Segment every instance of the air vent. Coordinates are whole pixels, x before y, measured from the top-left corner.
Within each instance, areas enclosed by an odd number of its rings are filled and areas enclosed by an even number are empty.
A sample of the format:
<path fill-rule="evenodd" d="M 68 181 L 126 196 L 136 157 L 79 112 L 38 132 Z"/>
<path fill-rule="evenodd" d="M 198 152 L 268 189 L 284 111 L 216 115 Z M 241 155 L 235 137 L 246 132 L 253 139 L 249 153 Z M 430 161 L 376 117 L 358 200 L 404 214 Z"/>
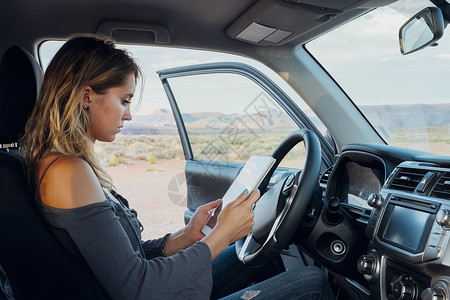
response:
<path fill-rule="evenodd" d="M 415 189 L 424 176 L 429 170 L 424 169 L 404 168 L 399 168 L 393 179 L 390 184 L 389 188 L 392 189 L 409 192 L 413 193 Z"/>
<path fill-rule="evenodd" d="M 431 193 L 431 196 L 434 197 L 439 198 L 450 199 L 450 173 L 446 172 L 445 172 L 436 184 Z"/>
<path fill-rule="evenodd" d="M 333 168 L 333 166 L 332 166 L 323 173 L 320 179 L 320 185 L 324 185 L 326 187 L 331 173 Z"/>

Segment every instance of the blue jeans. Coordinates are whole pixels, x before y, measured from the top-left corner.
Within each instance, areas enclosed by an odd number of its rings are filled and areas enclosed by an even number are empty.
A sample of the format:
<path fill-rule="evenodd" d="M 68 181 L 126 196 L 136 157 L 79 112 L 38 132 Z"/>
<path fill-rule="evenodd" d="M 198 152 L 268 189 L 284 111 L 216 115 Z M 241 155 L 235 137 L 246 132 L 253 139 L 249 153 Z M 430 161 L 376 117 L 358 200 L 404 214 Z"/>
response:
<path fill-rule="evenodd" d="M 273 265 L 268 265 L 260 267 L 248 267 L 238 260 L 235 251 L 234 246 L 231 246 L 218 256 L 212 263 L 213 279 L 213 289 L 211 298 L 216 299 L 220 297 L 224 300 L 241 299 L 253 299 L 257 300 L 270 299 L 275 299 L 330 300 L 334 298 L 325 275 L 319 268 L 310 266 L 290 271 L 283 272 L 277 275 L 278 272 L 274 273 L 274 269 Z M 250 286 L 261 274 L 271 275 L 275 276 L 258 283 Z"/>

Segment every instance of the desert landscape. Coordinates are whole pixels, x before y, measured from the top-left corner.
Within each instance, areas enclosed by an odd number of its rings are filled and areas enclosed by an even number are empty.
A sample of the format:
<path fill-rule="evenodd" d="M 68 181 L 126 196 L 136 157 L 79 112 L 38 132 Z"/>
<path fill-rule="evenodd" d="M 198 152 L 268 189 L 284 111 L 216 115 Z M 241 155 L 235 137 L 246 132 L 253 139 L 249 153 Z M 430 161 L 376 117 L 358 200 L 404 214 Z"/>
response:
<path fill-rule="evenodd" d="M 183 214 L 186 209 L 186 203 L 175 203 L 174 198 L 169 196 L 169 192 L 176 193 L 181 196 L 186 196 L 186 185 L 181 181 L 179 185 L 175 185 L 178 189 L 169 190 L 169 184 L 171 180 L 176 180 L 177 176 L 184 175 L 184 167 L 185 161 L 182 159 L 171 159 L 169 160 L 159 160 L 155 163 L 151 163 L 143 160 L 130 161 L 126 164 L 121 164 L 114 166 L 108 166 L 106 169 L 112 177 L 117 191 L 129 201 L 130 207 L 134 208 L 138 213 L 138 218 L 144 226 L 144 230 L 142 236 L 144 240 L 159 237 L 170 232 L 174 232 L 184 226 L 184 221 Z M 152 171 L 148 171 L 149 167 L 153 167 Z"/>

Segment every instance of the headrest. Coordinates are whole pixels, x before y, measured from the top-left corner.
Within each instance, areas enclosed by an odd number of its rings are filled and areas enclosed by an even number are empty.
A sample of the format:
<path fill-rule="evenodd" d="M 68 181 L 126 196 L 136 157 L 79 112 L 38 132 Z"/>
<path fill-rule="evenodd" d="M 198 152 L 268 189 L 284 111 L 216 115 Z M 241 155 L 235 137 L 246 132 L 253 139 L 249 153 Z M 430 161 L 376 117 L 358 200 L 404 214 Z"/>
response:
<path fill-rule="evenodd" d="M 25 50 L 17 46 L 13 46 L 7 50 L 1 58 L 0 67 L 0 144 L 7 144 L 16 143 L 22 135 L 26 122 L 36 101 L 42 78 L 42 70 L 34 57 Z"/>

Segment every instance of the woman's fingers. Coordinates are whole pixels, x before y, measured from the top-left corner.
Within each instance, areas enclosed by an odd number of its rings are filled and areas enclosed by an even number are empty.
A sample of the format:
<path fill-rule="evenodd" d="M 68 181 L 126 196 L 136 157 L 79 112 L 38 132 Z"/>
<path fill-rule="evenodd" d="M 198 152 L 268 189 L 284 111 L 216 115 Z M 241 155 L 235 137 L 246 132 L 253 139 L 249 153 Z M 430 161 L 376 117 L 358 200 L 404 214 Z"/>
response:
<path fill-rule="evenodd" d="M 219 224 L 228 224 L 223 228 L 229 232 L 225 235 L 230 239 L 230 243 L 234 242 L 239 239 L 249 234 L 252 230 L 254 223 L 254 214 L 252 208 L 255 203 L 259 198 L 260 195 L 259 190 L 256 190 L 250 195 L 243 193 L 227 206 L 219 217 Z"/>
<path fill-rule="evenodd" d="M 257 188 L 250 196 L 247 189 L 245 189 L 234 201 L 229 204 L 232 204 L 233 206 L 237 206 L 245 202 L 251 207 L 259 198 L 260 194 L 259 190 Z"/>
<path fill-rule="evenodd" d="M 225 208 L 224 206 L 218 218 L 218 222 L 213 231 L 206 239 L 214 256 L 216 253 L 215 251 L 217 247 L 213 245 L 218 242 L 218 245 L 226 245 L 227 246 L 247 235 L 251 232 L 254 224 L 254 215 L 252 208 L 260 196 L 259 190 L 256 190 L 249 195 L 248 191 L 245 191 L 229 204 Z M 202 209 L 207 209 L 211 210 L 221 204 L 220 200 L 218 200 L 202 207 Z"/>
<path fill-rule="evenodd" d="M 260 193 L 259 189 L 257 189 L 247 198 L 246 203 L 247 205 L 247 202 L 249 207 L 253 207 L 253 205 L 257 202 L 260 197 Z"/>
<path fill-rule="evenodd" d="M 201 207 L 198 208 L 200 209 L 208 212 L 214 209 L 220 204 L 222 200 L 220 199 L 213 201 L 201 206 Z"/>

